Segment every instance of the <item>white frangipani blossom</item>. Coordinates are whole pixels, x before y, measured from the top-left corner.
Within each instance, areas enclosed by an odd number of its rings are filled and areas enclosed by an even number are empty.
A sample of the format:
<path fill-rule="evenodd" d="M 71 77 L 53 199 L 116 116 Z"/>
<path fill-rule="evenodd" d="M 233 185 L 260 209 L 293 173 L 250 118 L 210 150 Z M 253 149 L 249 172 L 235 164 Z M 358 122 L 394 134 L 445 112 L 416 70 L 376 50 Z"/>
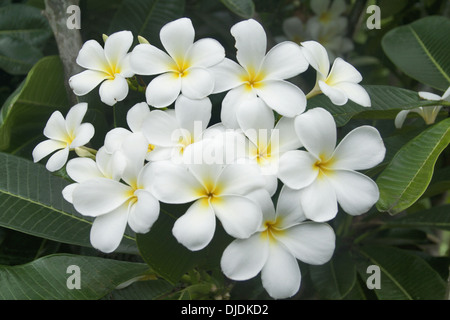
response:
<path fill-rule="evenodd" d="M 238 63 L 226 58 L 219 64 L 212 68 L 215 76 L 215 85 L 213 93 L 228 91 L 222 103 L 221 116 L 222 123 L 228 128 L 239 128 L 237 117 L 237 110 L 244 108 L 249 98 L 258 97 L 264 101 L 266 106 L 287 117 L 293 117 L 303 112 L 306 106 L 306 99 L 302 90 L 295 85 L 285 80 L 294 77 L 308 69 L 308 65 L 298 44 L 290 41 L 286 41 L 278 44 L 269 50 L 266 55 L 267 45 L 266 33 L 263 28 L 257 21 L 251 19 L 235 24 L 231 29 L 231 33 L 235 39 L 235 46 L 237 50 L 236 56 Z"/>
<path fill-rule="evenodd" d="M 437 105 L 435 106 L 430 106 L 420 107 L 409 110 L 403 110 L 398 113 L 395 119 L 395 124 L 396 128 L 401 128 L 407 116 L 411 112 L 415 112 L 419 114 L 424 120 L 426 124 L 433 124 L 443 105 Z M 450 101 L 450 86 L 442 96 L 433 93 L 427 92 L 422 91 L 418 93 L 421 98 L 426 100 L 435 101 Z"/>
<path fill-rule="evenodd" d="M 73 106 L 68 112 L 65 119 L 60 111 L 55 111 L 50 117 L 44 129 L 44 135 L 49 139 L 41 142 L 35 147 L 32 154 L 35 163 L 57 150 L 48 160 L 46 166 L 47 170 L 52 172 L 60 169 L 66 164 L 69 155 L 69 151 L 74 150 L 78 153 L 82 152 L 85 145 L 90 141 L 93 136 L 95 131 L 91 123 L 81 123 L 87 111 L 88 106 L 87 103 L 80 103 Z"/>
<path fill-rule="evenodd" d="M 90 237 L 91 244 L 96 248 L 106 253 L 112 252 L 119 246 L 127 225 L 136 233 L 147 233 L 158 218 L 160 208 L 158 200 L 153 195 L 151 191 L 152 179 L 148 166 L 144 166 L 144 161 L 147 150 L 147 143 L 143 135 L 133 133 L 127 137 L 124 146 L 126 153 L 126 165 L 123 169 L 120 180 L 102 177 L 83 179 L 72 189 L 72 202 L 76 210 L 83 215 L 95 217 L 91 230 Z"/>
<path fill-rule="evenodd" d="M 329 112 L 321 108 L 314 108 L 299 116 L 295 120 L 295 129 L 300 140 L 307 151 L 300 150 L 288 151 L 280 158 L 280 167 L 278 176 L 282 182 L 291 188 L 297 190 L 306 217 L 314 221 L 323 222 L 334 218 L 338 210 L 338 203 L 345 212 L 352 215 L 359 215 L 366 212 L 378 201 L 379 191 L 376 183 L 368 177 L 356 171 L 372 168 L 381 162 L 384 158 L 386 150 L 378 130 L 370 126 L 361 126 L 348 133 L 336 148 L 336 125 L 332 116 Z"/>
<path fill-rule="evenodd" d="M 347 7 L 345 1 L 346 0 L 332 0 L 330 3 L 330 0 L 315 0 L 310 2 L 310 6 L 315 15 L 308 19 L 308 24 L 307 29 L 315 29 L 320 27 L 318 26 L 322 26 L 322 28 L 331 29 L 336 28 L 340 30 L 345 29 L 348 23 L 346 18 L 342 14 L 346 11 Z"/>
<path fill-rule="evenodd" d="M 305 57 L 310 64 L 317 72 L 317 77 L 315 86 L 307 96 L 309 98 L 315 95 L 322 93 L 329 97 L 332 103 L 336 105 L 344 105 L 350 100 L 365 107 L 371 107 L 371 102 L 370 97 L 365 89 L 359 84 L 362 80 L 361 74 L 350 64 L 339 57 L 335 59 L 330 71 L 330 64 L 327 51 L 321 44 L 315 41 L 307 41 L 301 43 L 302 47 L 302 51 Z"/>
<path fill-rule="evenodd" d="M 176 100 L 174 109 L 164 110 L 153 110 L 146 119 L 143 126 L 143 134 L 147 139 L 152 150 L 148 156 L 148 160 L 152 161 L 173 159 L 175 161 L 180 162 L 186 147 L 193 143 L 200 141 L 202 139 L 203 133 L 210 121 L 212 105 L 209 98 L 194 100 L 188 98 L 181 94 Z"/>
<path fill-rule="evenodd" d="M 212 93 L 214 86 L 214 77 L 209 68 L 221 62 L 225 56 L 225 51 L 223 47 L 218 41 L 208 38 L 198 40 L 194 42 L 195 31 L 190 18 L 181 18 L 165 25 L 160 32 L 161 42 L 167 53 L 150 44 L 143 43 L 136 46 L 133 50 L 131 60 L 131 65 L 135 73 L 142 75 L 157 75 L 148 85 L 146 91 L 147 103 L 151 106 L 159 108 L 167 107 L 175 101 L 180 93 L 191 99 L 203 99 Z"/>
<path fill-rule="evenodd" d="M 75 94 L 79 96 L 85 95 L 91 91 L 101 83 L 99 91 L 101 101 L 108 105 L 112 106 L 117 102 L 125 99 L 129 91 L 128 83 L 126 79 L 135 75 L 130 66 L 130 54 L 128 52 L 133 42 L 133 34 L 129 31 L 121 31 L 112 34 L 105 40 L 104 49 L 96 40 L 90 40 L 84 43 L 80 51 L 76 60 L 77 64 L 86 69 L 80 73 L 72 76 L 69 80 L 69 84 Z"/>
<path fill-rule="evenodd" d="M 213 238 L 216 227 L 216 217 L 219 219 L 225 231 L 230 235 L 236 238 L 247 238 L 257 230 L 261 222 L 262 216 L 260 207 L 252 200 L 246 197 L 248 193 L 264 187 L 265 182 L 256 166 L 245 164 L 224 164 L 208 163 L 203 157 L 202 151 L 207 149 L 206 145 L 210 141 L 203 140 L 189 146 L 185 151 L 186 164 L 177 164 L 172 161 L 157 161 L 149 164 L 153 173 L 153 194 L 162 202 L 172 204 L 192 203 L 186 212 L 175 222 L 172 233 L 179 242 L 192 251 L 200 250 L 206 247 Z M 191 159 L 199 159 L 198 163 L 191 162 Z"/>
<path fill-rule="evenodd" d="M 307 221 L 296 191 L 290 189 L 284 186 L 281 191 L 277 202 L 276 211 L 267 191 L 256 191 L 249 195 L 260 204 L 263 214 L 263 220 L 257 232 L 247 239 L 235 239 L 224 251 L 221 260 L 221 267 L 223 272 L 228 278 L 239 281 L 251 279 L 260 273 L 263 286 L 270 296 L 275 299 L 289 298 L 298 292 L 301 282 L 301 275 L 297 260 L 314 265 L 322 265 L 331 259 L 335 248 L 335 235 L 333 229 L 326 223 L 311 222 Z"/>

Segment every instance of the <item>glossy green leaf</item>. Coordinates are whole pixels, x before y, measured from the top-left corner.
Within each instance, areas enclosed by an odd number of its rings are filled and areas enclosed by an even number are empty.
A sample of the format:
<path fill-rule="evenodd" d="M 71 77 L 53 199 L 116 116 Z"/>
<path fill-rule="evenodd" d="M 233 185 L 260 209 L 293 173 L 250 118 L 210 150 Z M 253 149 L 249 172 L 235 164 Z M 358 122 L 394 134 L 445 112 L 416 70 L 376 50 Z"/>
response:
<path fill-rule="evenodd" d="M 52 113 L 56 110 L 60 110 L 63 112 L 68 109 L 68 103 L 64 83 L 63 68 L 58 56 L 49 56 L 40 60 L 30 71 L 25 80 L 7 100 L 4 104 L 0 112 L 0 151 L 11 151 L 34 139 L 42 135 L 45 124 Z"/>
<path fill-rule="evenodd" d="M 364 246 L 359 249 L 359 252 L 363 258 L 358 265 L 358 270 L 361 276 L 365 281 L 371 276 L 375 276 L 375 272 L 367 272 L 367 268 L 372 265 L 379 267 L 379 271 L 380 289 L 372 289 L 377 297 L 382 300 L 440 300 L 444 298 L 445 290 L 445 283 L 439 275 L 429 264 L 419 257 L 405 250 L 387 246 Z"/>
<path fill-rule="evenodd" d="M 63 199 L 62 190 L 70 182 L 49 173 L 42 164 L 35 164 L 31 161 L 8 154 L 0 153 L 0 210 L 0 226 L 43 238 L 66 243 L 90 247 L 89 234 L 92 223 L 92 219 L 81 215 L 75 211 L 72 205 Z M 130 237 L 126 237 L 117 251 L 124 252 L 136 253 L 135 241 Z"/>
<path fill-rule="evenodd" d="M 88 300 L 99 299 L 115 289 L 119 285 L 129 280 L 142 275 L 148 270 L 148 265 L 141 263 L 134 263 L 96 257 L 58 254 L 44 257 L 24 265 L 12 266 L 0 266 L 0 299 L 5 300 Z M 79 274 L 79 289 L 71 286 L 77 284 L 75 278 Z M 68 268 L 75 265 L 79 270 Z"/>
<path fill-rule="evenodd" d="M 398 27 L 392 30 L 385 35 L 382 41 L 382 46 L 385 53 L 397 67 L 409 76 L 424 84 L 429 85 L 437 89 L 444 91 L 450 86 L 450 57 L 448 53 L 450 50 L 450 19 L 443 16 L 431 16 L 415 21 L 408 25 Z"/>
<path fill-rule="evenodd" d="M 170 294 L 174 288 L 171 284 L 161 278 L 156 280 L 137 281 L 124 288 L 115 290 L 109 294 L 103 299 L 112 300 L 150 300 L 161 299 Z"/>
<path fill-rule="evenodd" d="M 181 17 L 184 11 L 185 1 L 183 0 L 124 0 L 115 15 L 111 22 L 109 30 L 109 34 L 117 31 L 128 30 L 132 32 L 135 37 L 142 36 L 155 45 L 160 43 L 159 36 L 160 29 L 167 23 Z"/>
<path fill-rule="evenodd" d="M 239 16 L 243 18 L 248 19 L 253 17 L 255 13 L 255 6 L 252 0 L 221 0 L 221 1 L 230 11 Z"/>
<path fill-rule="evenodd" d="M 392 227 L 419 228 L 424 228 L 428 227 L 441 229 L 446 230 L 450 230 L 450 203 L 445 205 L 437 206 L 432 208 L 408 214 L 398 219 L 392 219 L 387 221 L 385 226 Z"/>
<path fill-rule="evenodd" d="M 390 163 L 376 180 L 380 191 L 380 198 L 377 204 L 378 210 L 395 214 L 407 208 L 417 201 L 424 192 L 429 184 L 432 177 L 435 163 L 439 155 L 447 146 L 450 142 L 450 119 L 446 119 L 436 124 L 423 132 L 409 142 L 398 151 Z"/>
<path fill-rule="evenodd" d="M 308 100 L 308 109 L 319 107 L 326 109 L 334 116 L 336 123 L 338 127 L 344 126 L 350 119 L 358 115 L 363 114 L 366 119 L 375 116 L 378 118 L 393 119 L 400 110 L 411 109 L 421 106 L 434 105 L 437 103 L 420 99 L 418 93 L 410 90 L 391 86 L 375 85 L 370 86 L 364 86 L 371 99 L 371 107 L 364 107 L 351 101 L 341 106 L 334 105 L 327 96 L 320 94 Z"/>

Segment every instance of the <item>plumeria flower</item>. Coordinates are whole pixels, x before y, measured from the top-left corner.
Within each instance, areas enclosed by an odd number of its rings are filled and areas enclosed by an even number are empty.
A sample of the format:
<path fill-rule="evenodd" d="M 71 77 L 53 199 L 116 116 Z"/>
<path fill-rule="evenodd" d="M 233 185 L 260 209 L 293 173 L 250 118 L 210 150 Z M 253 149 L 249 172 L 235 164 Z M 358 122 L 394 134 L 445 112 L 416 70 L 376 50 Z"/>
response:
<path fill-rule="evenodd" d="M 186 148 L 185 155 L 188 160 L 185 165 L 175 163 L 171 161 L 159 161 L 149 163 L 153 173 L 153 194 L 162 202 L 173 204 L 192 203 L 184 215 L 176 220 L 172 232 L 176 239 L 191 251 L 201 250 L 207 246 L 214 236 L 216 225 L 216 217 L 219 219 L 225 231 L 230 235 L 236 238 L 247 238 L 257 230 L 261 222 L 262 216 L 260 207 L 252 200 L 246 197 L 248 193 L 264 187 L 265 182 L 257 167 L 246 164 L 221 164 L 209 163 L 203 157 L 203 147 L 210 141 L 203 140 Z M 189 161 L 198 158 L 199 163 Z"/>
<path fill-rule="evenodd" d="M 424 119 L 425 123 L 429 125 L 434 123 L 438 114 L 442 107 L 442 105 L 438 105 L 434 106 L 430 106 L 420 107 L 409 110 L 403 110 L 398 113 L 395 119 L 395 124 L 396 128 L 401 128 L 407 116 L 411 112 L 416 112 Z M 419 96 L 423 99 L 433 101 L 450 101 L 450 86 L 442 96 L 433 93 L 425 92 L 418 92 Z"/>
<path fill-rule="evenodd" d="M 85 95 L 91 91 L 101 83 L 99 91 L 101 101 L 110 106 L 114 105 L 116 102 L 121 101 L 128 95 L 129 88 L 126 78 L 132 77 L 135 73 L 131 70 L 130 63 L 130 54 L 128 52 L 133 42 L 133 34 L 129 31 L 121 31 L 112 34 L 105 40 L 104 49 L 96 40 L 90 40 L 84 43 L 76 59 L 76 63 L 87 70 L 73 76 L 69 80 L 69 84 L 75 94 L 79 96 Z"/>
<path fill-rule="evenodd" d="M 346 4 L 344 0 L 333 0 L 330 4 L 330 0 L 315 0 L 310 2 L 310 6 L 315 15 L 308 19 L 308 24 L 307 28 L 312 29 L 319 25 L 325 26 L 330 29 L 333 28 L 345 29 L 348 23 L 346 18 L 341 15 L 347 10 Z"/>
<path fill-rule="evenodd" d="M 283 117 L 275 124 L 275 120 L 274 115 L 271 109 L 260 107 L 264 102 L 260 99 L 254 98 L 247 103 L 246 108 L 241 108 L 238 112 L 238 118 L 240 127 L 249 140 L 246 157 L 253 163 L 261 168 L 261 172 L 266 180 L 266 188 L 272 196 L 277 188 L 278 183 L 277 176 L 279 165 L 279 159 L 286 151 L 298 149 L 302 146 L 296 134 L 294 127 L 294 118 Z M 254 116 L 258 113 L 258 117 Z"/>
<path fill-rule="evenodd" d="M 87 111 L 88 106 L 87 103 L 80 103 L 73 106 L 68 112 L 65 119 L 60 111 L 55 111 L 50 117 L 44 129 L 44 135 L 49 139 L 41 142 L 35 147 L 32 154 L 35 163 L 52 153 L 56 152 L 47 160 L 46 169 L 52 172 L 59 170 L 66 164 L 69 155 L 69 151 L 75 150 L 75 152 L 84 154 L 83 149 L 86 149 L 85 145 L 90 141 L 93 136 L 95 131 L 91 123 L 81 123 Z"/>
<path fill-rule="evenodd" d="M 144 166 L 144 161 L 147 150 L 147 143 L 143 136 L 138 134 L 132 134 L 126 138 L 124 145 L 127 149 L 127 163 L 119 180 L 101 177 L 83 180 L 72 190 L 72 202 L 76 210 L 83 215 L 95 217 L 90 234 L 90 240 L 93 247 L 106 253 L 112 252 L 119 246 L 127 225 L 136 233 L 147 233 L 153 224 L 158 219 L 160 206 L 158 201 L 151 192 L 152 180 L 147 166 Z"/>
<path fill-rule="evenodd" d="M 341 58 L 336 58 L 330 70 L 330 65 L 328 55 L 326 49 L 319 43 L 315 41 L 307 41 L 302 43 L 302 50 L 304 55 L 313 68 L 317 71 L 317 77 L 315 86 L 307 96 L 309 98 L 321 93 L 329 97 L 333 104 L 338 105 L 345 105 L 349 99 L 365 107 L 371 107 L 370 97 L 364 88 L 358 83 L 362 81 L 362 75 L 350 64 L 346 62 Z"/>
<path fill-rule="evenodd" d="M 379 191 L 375 182 L 368 177 L 356 171 L 372 168 L 384 160 L 385 148 L 379 132 L 372 126 L 362 126 L 353 130 L 343 138 L 336 148 L 336 125 L 332 116 L 329 112 L 321 108 L 314 108 L 297 117 L 295 121 L 295 129 L 300 140 L 307 151 L 300 150 L 288 151 L 281 157 L 278 178 L 289 187 L 297 190 L 306 217 L 314 221 L 323 222 L 334 218 L 338 210 L 337 202 L 346 213 L 353 215 L 358 215 L 366 212 L 378 201 Z"/>
<path fill-rule="evenodd" d="M 146 98 L 149 105 L 159 108 L 168 106 L 174 102 L 180 93 L 191 99 L 203 99 L 213 92 L 214 78 L 209 68 L 223 60 L 225 56 L 225 50 L 219 42 L 211 38 L 201 39 L 194 42 L 195 31 L 190 18 L 181 18 L 165 25 L 160 32 L 161 42 L 167 53 L 150 44 L 143 43 L 136 46 L 133 50 L 133 54 L 131 58 L 131 65 L 135 73 L 143 75 L 158 75 L 148 85 L 146 91 Z"/>
<path fill-rule="evenodd" d="M 311 35 L 310 37 L 309 31 L 304 25 L 301 19 L 297 16 L 294 16 L 287 18 L 283 21 L 282 25 L 282 29 L 285 36 L 279 36 L 275 38 L 277 42 L 292 41 L 300 45 L 300 43 L 304 41 L 311 40 Z"/>
<path fill-rule="evenodd" d="M 306 106 L 306 99 L 304 93 L 295 85 L 285 80 L 294 77 L 308 69 L 308 63 L 304 58 L 300 48 L 295 42 L 287 41 L 277 44 L 266 54 L 267 41 L 266 34 L 263 28 L 257 21 L 251 19 L 235 24 L 230 30 L 236 41 L 237 53 L 236 57 L 239 64 L 229 59 L 225 58 L 223 62 L 212 68 L 215 75 L 215 87 L 213 93 L 228 91 L 222 103 L 221 118 L 223 124 L 229 128 L 238 128 L 239 126 L 236 115 L 239 108 L 244 108 L 249 98 L 258 97 L 264 101 L 267 106 L 284 116 L 293 117 L 303 112 Z"/>
<path fill-rule="evenodd" d="M 335 234 L 332 228 L 327 224 L 307 221 L 296 192 L 284 186 L 281 190 L 275 211 L 272 201 L 267 193 L 255 192 L 249 196 L 255 197 L 263 209 L 263 220 L 257 232 L 247 239 L 235 239 L 224 251 L 221 260 L 221 267 L 223 272 L 228 278 L 238 281 L 251 279 L 260 273 L 263 286 L 271 297 L 277 299 L 289 298 L 298 292 L 301 282 L 301 273 L 296 259 L 312 265 L 322 265 L 331 259 L 335 248 Z"/>
<path fill-rule="evenodd" d="M 170 109 L 165 111 L 159 110 L 155 110 L 150 113 L 145 121 L 143 128 L 143 132 L 149 143 L 152 147 L 152 151 L 149 154 L 148 160 L 165 160 L 172 159 L 177 162 L 180 162 L 186 147 L 193 143 L 200 141 L 204 131 L 210 121 L 212 106 L 211 101 L 207 98 L 196 100 L 190 99 L 181 94 L 176 100 L 174 110 Z"/>

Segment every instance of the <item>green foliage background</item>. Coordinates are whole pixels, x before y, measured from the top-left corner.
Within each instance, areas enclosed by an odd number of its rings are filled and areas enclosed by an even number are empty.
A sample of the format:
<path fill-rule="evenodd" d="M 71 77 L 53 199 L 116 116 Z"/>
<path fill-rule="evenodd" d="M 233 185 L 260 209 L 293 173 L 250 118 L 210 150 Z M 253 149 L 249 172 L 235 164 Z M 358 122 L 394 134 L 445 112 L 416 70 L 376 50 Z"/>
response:
<path fill-rule="evenodd" d="M 429 300 L 449 298 L 450 234 L 450 154 L 448 147 L 450 136 L 449 103 L 442 102 L 444 107 L 433 125 L 426 125 L 421 118 L 411 113 L 401 130 L 394 127 L 394 119 L 398 111 L 437 104 L 419 98 L 417 91 L 432 91 L 441 95 L 450 86 L 450 3 L 444 0 L 348 1 L 349 35 L 356 47 L 344 57 L 362 73 L 364 86 L 373 100 L 370 110 L 352 102 L 336 107 L 323 94 L 308 100 L 308 108 L 323 107 L 332 113 L 338 125 L 340 138 L 352 129 L 363 124 L 373 125 L 380 131 L 387 149 L 386 158 L 381 164 L 365 173 L 376 181 L 380 189 L 380 200 L 369 213 L 354 218 L 341 211 L 331 223 L 337 235 L 337 246 L 332 260 L 321 266 L 308 266 L 299 262 L 302 273 L 301 291 L 291 299 L 332 299 Z M 4 0 L 0 2 L 0 168 L 0 299 L 268 299 L 258 277 L 244 282 L 232 282 L 221 274 L 219 263 L 221 254 L 231 239 L 220 229 L 207 249 L 193 253 L 181 246 L 171 235 L 172 222 L 185 211 L 182 206 L 163 205 L 160 218 L 148 234 L 136 235 L 128 230 L 117 252 L 107 255 L 94 250 L 89 243 L 89 232 L 92 220 L 80 215 L 61 197 L 61 190 L 71 182 L 63 170 L 51 175 L 43 165 L 32 163 L 31 150 L 44 138 L 42 131 L 49 116 L 57 109 L 66 114 L 72 98 L 67 95 L 63 69 L 56 42 L 46 19 L 41 12 L 46 7 L 43 0 L 14 1 Z M 94 39 L 102 43 L 102 35 L 121 30 L 131 30 L 159 47 L 159 29 L 166 23 L 183 16 L 191 18 L 196 30 L 196 38 L 211 37 L 221 41 L 230 58 L 235 55 L 234 41 L 229 32 L 231 26 L 242 19 L 255 18 L 262 23 L 273 46 L 275 36 L 282 35 L 282 20 L 295 14 L 310 15 L 309 1 L 294 0 L 80 0 L 82 41 Z M 142 100 L 142 94 L 134 92 L 113 108 L 100 103 L 97 89 L 78 101 L 88 101 L 90 108 L 85 120 L 94 124 L 96 131 L 91 147 L 101 147 L 105 133 L 115 126 L 126 126 L 125 115 L 129 108 Z M 81 290 L 69 290 L 66 286 L 68 265 L 78 265 L 83 271 Z M 381 7 L 381 29 L 368 30 L 365 23 L 368 16 L 366 9 L 371 3 Z M 379 265 L 381 273 L 381 289 L 369 290 L 366 285 L 368 265 Z M 315 73 L 310 69 L 295 80 L 306 93 L 315 82 Z M 219 122 L 222 95 L 211 96 L 213 104 L 213 122 Z M 124 289 L 116 289 L 121 283 L 132 283 Z"/>

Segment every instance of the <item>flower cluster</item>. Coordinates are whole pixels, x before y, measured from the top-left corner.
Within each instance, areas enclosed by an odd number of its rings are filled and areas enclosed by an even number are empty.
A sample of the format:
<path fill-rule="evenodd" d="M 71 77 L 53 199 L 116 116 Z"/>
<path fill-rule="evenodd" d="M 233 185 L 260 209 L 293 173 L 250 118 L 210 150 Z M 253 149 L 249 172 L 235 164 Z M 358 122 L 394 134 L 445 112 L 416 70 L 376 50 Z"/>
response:
<path fill-rule="evenodd" d="M 196 39 L 191 19 L 183 18 L 167 24 L 161 29 L 160 38 L 165 51 L 143 41 L 129 52 L 134 37 L 127 31 L 117 32 L 106 38 L 104 48 L 92 40 L 85 42 L 76 61 L 86 69 L 69 80 L 75 94 L 83 95 L 100 85 L 99 95 L 104 103 L 111 105 L 126 98 L 128 91 L 127 78 L 137 75 L 153 76 L 145 89 L 145 101 L 132 106 L 127 113 L 128 128 L 113 128 L 105 137 L 103 146 L 97 151 L 68 161 L 65 169 L 74 182 L 63 189 L 63 195 L 80 214 L 95 217 L 90 238 L 93 247 L 108 253 L 117 249 L 128 225 L 136 234 L 149 232 L 160 213 L 160 203 L 175 204 L 190 204 L 186 212 L 176 220 L 171 233 L 180 243 L 193 252 L 205 248 L 214 237 L 217 222 L 235 240 L 225 249 L 221 261 L 221 268 L 226 276 L 234 280 L 247 280 L 260 273 L 264 288 L 274 299 L 292 297 L 298 290 L 302 279 L 296 259 L 309 264 L 323 264 L 332 257 L 335 246 L 335 233 L 327 223 L 337 215 L 339 205 L 347 214 L 358 215 L 367 212 L 379 198 L 377 185 L 368 177 L 356 171 L 374 167 L 384 159 L 385 149 L 379 133 L 374 127 L 365 126 L 354 129 L 338 145 L 335 121 L 331 114 L 321 107 L 306 111 L 307 97 L 300 88 L 287 80 L 300 74 L 310 66 L 317 70 L 317 82 L 310 96 L 323 93 L 339 106 L 350 99 L 365 106 L 370 106 L 370 97 L 359 83 L 362 78 L 356 69 L 341 59 L 336 60 L 331 69 L 326 51 L 319 43 L 311 41 L 299 45 L 290 41 L 281 42 L 268 51 L 265 31 L 259 23 L 252 19 L 237 23 L 231 30 L 237 51 L 235 60 L 225 57 L 225 49 L 214 39 Z M 50 157 L 47 168 L 53 171 L 62 167 L 67 160 L 69 151 L 81 149 L 93 136 L 93 125 L 81 122 L 87 110 L 86 103 L 72 107 L 65 120 L 58 111 L 49 120 L 43 133 L 50 139 L 37 145 L 32 155 L 37 162 L 57 149 L 63 149 Z M 221 122 L 210 124 L 212 105 L 209 95 L 226 91 L 221 107 Z"/>

